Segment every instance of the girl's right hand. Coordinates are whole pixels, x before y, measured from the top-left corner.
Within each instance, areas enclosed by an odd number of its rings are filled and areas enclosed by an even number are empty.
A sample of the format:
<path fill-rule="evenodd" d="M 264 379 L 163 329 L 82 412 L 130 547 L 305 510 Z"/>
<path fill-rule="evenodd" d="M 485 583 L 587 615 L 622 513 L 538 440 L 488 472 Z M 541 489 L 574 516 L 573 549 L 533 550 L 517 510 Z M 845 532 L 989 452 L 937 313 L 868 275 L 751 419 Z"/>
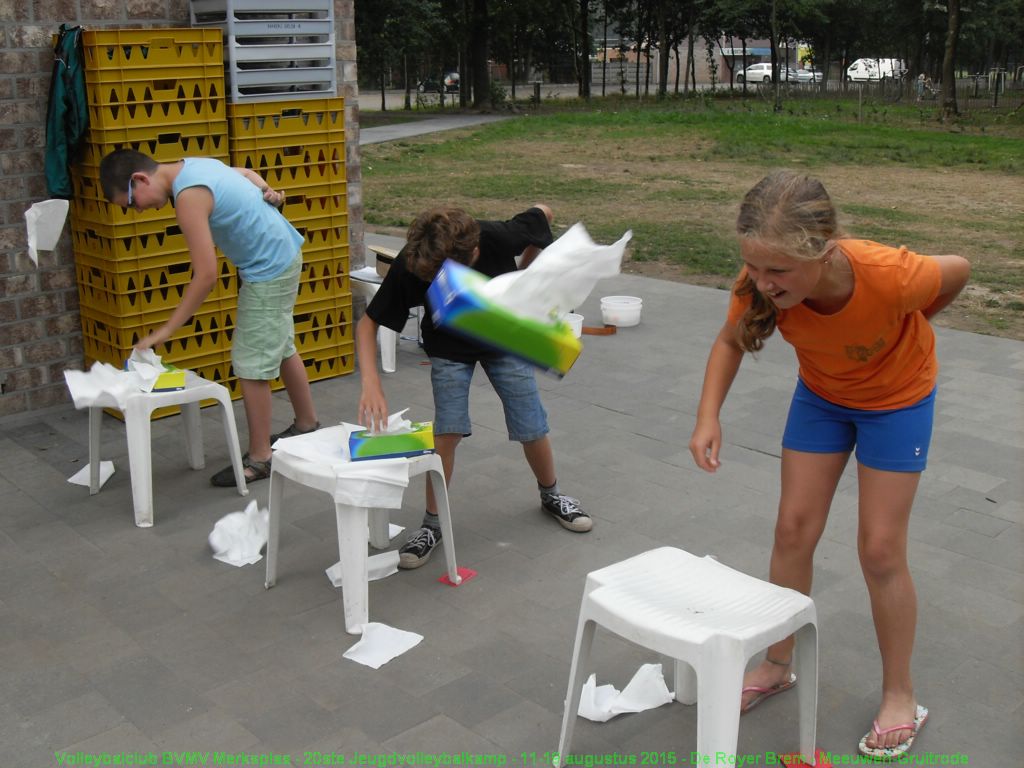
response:
<path fill-rule="evenodd" d="M 696 425 L 689 444 L 690 451 L 697 466 L 707 472 L 714 473 L 720 465 L 718 458 L 722 440 L 721 425 L 718 419 L 699 419 Z"/>

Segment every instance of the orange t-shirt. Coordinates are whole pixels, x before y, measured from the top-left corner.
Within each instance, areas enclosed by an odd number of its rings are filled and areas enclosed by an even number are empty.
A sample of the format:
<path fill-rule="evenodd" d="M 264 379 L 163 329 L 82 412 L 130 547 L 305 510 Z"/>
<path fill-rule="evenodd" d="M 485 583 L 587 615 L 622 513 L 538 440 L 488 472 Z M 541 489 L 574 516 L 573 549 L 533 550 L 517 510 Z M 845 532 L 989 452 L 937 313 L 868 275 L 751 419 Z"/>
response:
<path fill-rule="evenodd" d="M 934 388 L 938 371 L 934 332 L 921 311 L 935 300 L 942 284 L 939 263 L 926 256 L 864 240 L 843 239 L 839 243 L 854 272 L 854 290 L 847 304 L 837 313 L 823 316 L 803 304 L 778 312 L 777 327 L 785 339 L 794 346 L 799 363 L 799 375 L 808 388 L 830 402 L 847 407 L 868 410 L 886 410 L 910 406 L 928 395 Z M 734 289 L 728 313 L 729 323 L 737 323 L 751 303 L 751 296 L 737 297 Z M 745 276 L 745 267 L 737 282 L 738 286 Z"/>

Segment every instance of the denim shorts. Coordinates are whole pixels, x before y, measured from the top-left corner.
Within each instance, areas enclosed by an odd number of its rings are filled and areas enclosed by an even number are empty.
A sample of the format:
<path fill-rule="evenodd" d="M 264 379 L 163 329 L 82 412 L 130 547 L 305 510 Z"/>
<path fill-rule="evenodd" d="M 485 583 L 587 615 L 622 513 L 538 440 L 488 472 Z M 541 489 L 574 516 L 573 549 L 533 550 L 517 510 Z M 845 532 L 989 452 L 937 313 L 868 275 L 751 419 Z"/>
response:
<path fill-rule="evenodd" d="M 546 413 L 540 400 L 532 366 L 506 354 L 478 361 L 502 402 L 509 439 L 518 442 L 530 442 L 544 437 L 549 431 Z M 476 364 L 457 362 L 431 356 L 431 380 L 435 405 L 434 434 L 456 434 L 468 437 L 472 432 L 469 410 L 469 390 Z"/>
<path fill-rule="evenodd" d="M 856 446 L 856 460 L 869 468 L 898 472 L 922 472 L 926 466 L 934 418 L 935 389 L 920 401 L 904 408 L 888 410 L 867 410 L 847 408 L 830 402 L 810 391 L 802 381 L 798 380 L 789 412 L 782 443 L 784 448 L 811 453 L 848 453 Z"/>
<path fill-rule="evenodd" d="M 243 379 L 269 381 L 279 376 L 281 362 L 295 354 L 293 313 L 302 267 L 302 260 L 299 254 L 291 266 L 281 275 L 268 281 L 256 282 L 243 281 L 239 290 L 236 324 L 232 339 L 232 365 L 236 376 Z"/>

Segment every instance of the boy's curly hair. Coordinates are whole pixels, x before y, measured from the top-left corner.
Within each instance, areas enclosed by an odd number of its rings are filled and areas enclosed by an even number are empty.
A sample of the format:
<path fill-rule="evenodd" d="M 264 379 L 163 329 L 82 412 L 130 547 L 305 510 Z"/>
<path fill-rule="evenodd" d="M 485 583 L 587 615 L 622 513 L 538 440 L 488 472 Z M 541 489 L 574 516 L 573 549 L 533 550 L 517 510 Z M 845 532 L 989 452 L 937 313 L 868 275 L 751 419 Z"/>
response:
<path fill-rule="evenodd" d="M 739 237 L 757 241 L 794 259 L 810 261 L 823 257 L 832 240 L 843 236 L 837 223 L 837 213 L 823 184 L 813 177 L 790 171 L 776 171 L 761 179 L 745 196 L 741 204 L 736 226 Z M 741 347 L 748 352 L 760 351 L 764 342 L 775 330 L 778 310 L 774 304 L 757 290 L 755 282 L 748 275 L 733 288 L 737 296 L 752 295 L 752 303 L 737 325 L 737 339 Z"/>
<path fill-rule="evenodd" d="M 420 279 L 429 282 L 433 280 L 445 259 L 452 259 L 466 265 L 471 264 L 480 238 L 480 227 L 476 220 L 462 209 L 451 207 L 435 207 L 420 214 L 408 229 L 406 249 L 407 268 Z"/>

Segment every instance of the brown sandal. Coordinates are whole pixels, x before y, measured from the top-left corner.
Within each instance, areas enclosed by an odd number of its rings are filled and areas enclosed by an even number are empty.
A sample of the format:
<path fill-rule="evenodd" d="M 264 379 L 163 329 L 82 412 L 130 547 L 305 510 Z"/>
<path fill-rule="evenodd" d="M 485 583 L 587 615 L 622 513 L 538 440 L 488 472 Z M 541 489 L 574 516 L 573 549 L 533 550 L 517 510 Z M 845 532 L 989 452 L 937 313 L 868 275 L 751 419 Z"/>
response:
<path fill-rule="evenodd" d="M 268 478 L 271 473 L 271 459 L 264 461 L 252 460 L 247 453 L 243 458 L 243 471 L 252 469 L 252 474 L 245 472 L 246 484 Z M 211 484 L 217 487 L 235 487 L 236 484 L 233 465 L 229 465 L 211 477 Z"/>

